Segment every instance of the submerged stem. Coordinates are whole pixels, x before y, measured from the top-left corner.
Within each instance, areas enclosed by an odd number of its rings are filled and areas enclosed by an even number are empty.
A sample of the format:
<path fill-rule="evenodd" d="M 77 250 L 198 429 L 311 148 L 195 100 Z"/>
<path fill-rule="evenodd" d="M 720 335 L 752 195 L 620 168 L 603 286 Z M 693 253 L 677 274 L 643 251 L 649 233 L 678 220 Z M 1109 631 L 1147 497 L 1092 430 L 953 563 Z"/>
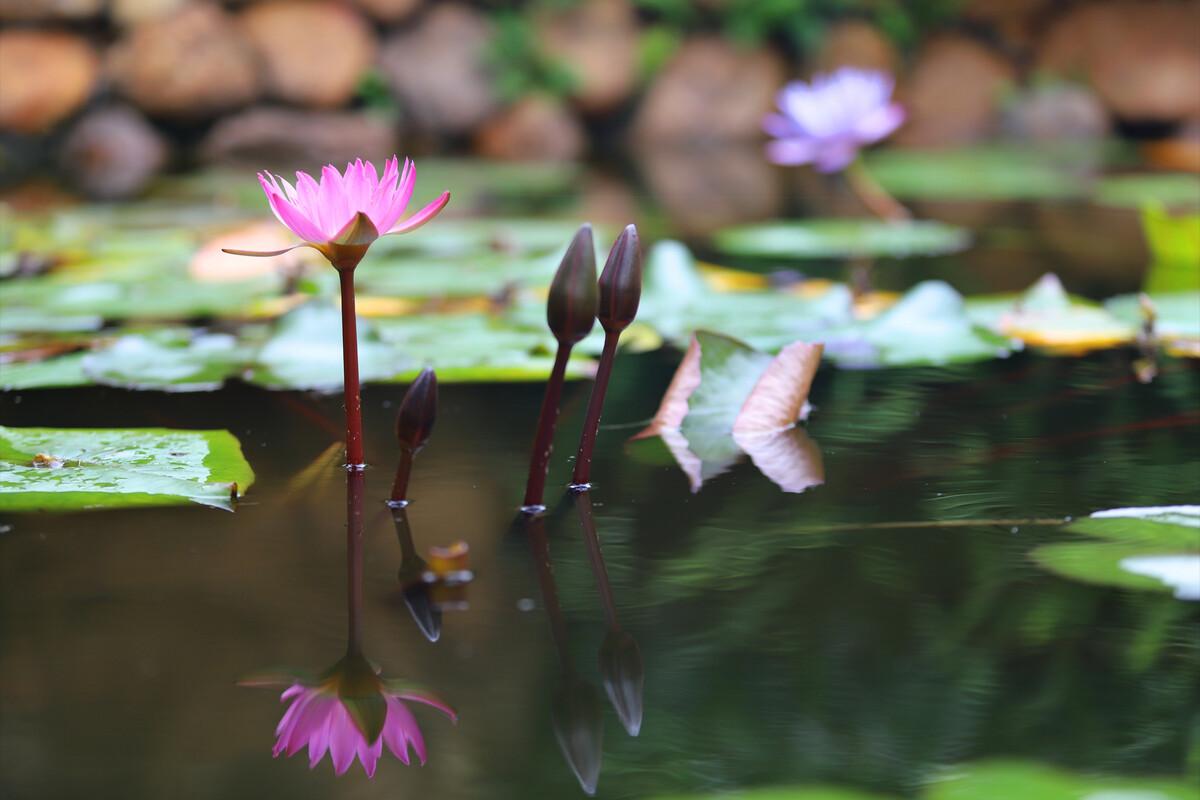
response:
<path fill-rule="evenodd" d="M 616 330 L 606 330 L 603 349 L 590 398 L 573 472 L 571 483 L 575 488 L 586 488 L 589 484 L 591 462 L 607 388 L 615 358 L 620 332 Z"/>
<path fill-rule="evenodd" d="M 845 171 L 850 185 L 856 195 L 870 211 L 883 220 L 891 222 L 898 222 L 910 220 L 913 214 L 900 203 L 879 184 L 864 165 L 862 158 L 856 158 Z"/>
<path fill-rule="evenodd" d="M 365 474 L 360 470 L 348 470 L 347 475 L 347 583 L 348 639 L 347 650 L 349 655 L 359 655 L 362 649 L 362 618 L 363 595 L 362 589 L 363 567 L 362 549 L 363 531 L 363 493 Z"/>
<path fill-rule="evenodd" d="M 363 439 L 357 337 L 357 329 L 353 277 L 353 269 L 338 269 L 340 283 L 344 380 L 344 402 L 346 422 L 346 467 L 351 470 L 362 470 L 365 466 Z"/>
<path fill-rule="evenodd" d="M 549 459 L 552 449 L 566 367 L 572 344 L 560 342 L 557 351 L 552 371 L 546 387 L 532 450 L 523 508 L 529 511 L 539 511 L 544 509 L 543 499 Z"/>

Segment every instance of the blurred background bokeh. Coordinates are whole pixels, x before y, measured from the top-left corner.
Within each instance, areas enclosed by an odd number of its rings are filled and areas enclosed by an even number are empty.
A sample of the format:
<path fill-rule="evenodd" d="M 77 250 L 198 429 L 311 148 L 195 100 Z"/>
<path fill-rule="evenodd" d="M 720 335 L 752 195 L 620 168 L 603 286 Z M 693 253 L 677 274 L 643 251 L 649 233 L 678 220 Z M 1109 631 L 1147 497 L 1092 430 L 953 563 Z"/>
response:
<path fill-rule="evenodd" d="M 427 0 L 0 0 L 0 180 L 9 185 L 47 176 L 92 197 L 135 197 L 160 173 L 222 163 L 305 165 L 362 156 L 468 154 L 511 160 L 635 159 L 645 170 L 680 149 L 761 141 L 761 118 L 785 81 L 844 64 L 893 71 L 910 119 L 893 140 L 902 147 L 938 147 L 1003 138 L 1076 141 L 1115 136 L 1133 141 L 1148 163 L 1170 169 L 1200 170 L 1200 2 L 1185 0 L 539 0 L 506 3 Z"/>

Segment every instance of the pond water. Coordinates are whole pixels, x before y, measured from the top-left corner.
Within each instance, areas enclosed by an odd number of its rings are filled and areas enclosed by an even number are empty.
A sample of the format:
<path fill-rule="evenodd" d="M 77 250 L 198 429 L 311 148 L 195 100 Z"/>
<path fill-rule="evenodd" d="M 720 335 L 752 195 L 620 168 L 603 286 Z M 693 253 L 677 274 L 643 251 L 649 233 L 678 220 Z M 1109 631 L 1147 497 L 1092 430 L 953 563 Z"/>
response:
<path fill-rule="evenodd" d="M 1138 384 L 1122 349 L 1063 359 L 1027 352 L 985 364 L 864 371 L 821 369 L 813 386 L 805 452 L 822 484 L 787 494 L 745 457 L 695 492 L 663 447 L 625 441 L 652 416 L 680 357 L 670 350 L 618 357 L 593 467 L 592 511 L 609 583 L 599 578 L 575 503 L 560 502 L 591 384 L 567 384 L 551 471 L 543 540 L 514 527 L 541 390 L 538 384 L 443 385 L 434 438 L 416 460 L 408 517 L 417 551 L 464 540 L 475 577 L 462 593 L 465 607 L 444 610 L 436 643 L 416 625 L 400 589 L 401 548 L 385 503 L 397 457 L 392 428 L 403 385 L 371 385 L 363 391 L 368 461 L 363 516 L 362 627 L 366 654 L 389 675 L 422 684 L 456 707 L 456 726 L 426 706 L 413 706 L 429 747 L 428 763 L 419 769 L 385 758 L 372 782 L 357 767 L 337 778 L 327 759 L 310 772 L 304 756 L 272 759 L 273 731 L 283 709 L 276 692 L 237 686 L 240 678 L 284 665 L 319 672 L 343 655 L 346 638 L 346 475 L 337 465 L 341 402 L 334 396 L 259 389 L 235 382 L 216 393 L 176 394 L 97 388 L 11 392 L 0 396 L 0 419 L 12 426 L 228 428 L 238 437 L 259 479 L 233 514 L 202 507 L 5 516 L 0 541 L 0 794 L 7 798 L 152 798 L 317 797 L 568 798 L 584 794 L 554 735 L 557 693 L 591 686 L 602 731 L 598 798 L 671 798 L 746 787 L 827 786 L 897 797 L 923 796 L 930 781 L 996 758 L 1083 773 L 1185 779 L 1200 770 L 1200 607 L 1164 592 L 1114 588 L 1059 577 L 1030 555 L 1041 544 L 1079 540 L 1062 522 L 1103 508 L 1189 504 L 1200 485 L 1200 372 L 1194 359 L 1167 360 L 1152 384 Z M 939 270 L 962 290 L 1025 288 L 1057 255 L 1019 238 L 1022 219 L 1084 212 L 1021 204 L 983 224 L 984 244 L 968 256 L 899 264 L 876 280 L 896 287 Z M 642 721 L 637 737 L 627 734 L 604 692 L 598 653 L 614 625 L 636 640 L 645 670 Z M 1072 288 L 1099 296 L 1136 289 L 1141 266 L 1130 255 L 1122 268 L 1079 272 Z"/>

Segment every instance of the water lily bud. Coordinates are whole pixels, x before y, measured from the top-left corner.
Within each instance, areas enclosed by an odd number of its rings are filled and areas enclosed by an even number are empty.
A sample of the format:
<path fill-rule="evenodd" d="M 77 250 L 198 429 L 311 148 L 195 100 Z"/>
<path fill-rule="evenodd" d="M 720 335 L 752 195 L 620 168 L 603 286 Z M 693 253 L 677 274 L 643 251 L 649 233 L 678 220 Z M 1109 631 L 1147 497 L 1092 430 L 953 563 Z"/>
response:
<path fill-rule="evenodd" d="M 633 637 L 624 631 L 610 631 L 603 642 L 599 655 L 599 666 L 606 692 L 625 730 L 632 736 L 637 736 L 640 731 L 643 713 L 644 668 L 639 648 Z"/>
<path fill-rule="evenodd" d="M 571 345 L 586 337 L 594 325 L 597 308 L 597 290 L 594 246 L 591 226 L 585 223 L 579 229 L 570 243 L 551 284 L 547 308 L 547 318 L 549 326 L 559 343 Z"/>
<path fill-rule="evenodd" d="M 639 304 L 642 282 L 642 257 L 639 238 L 635 225 L 630 224 L 623 230 L 611 249 L 599 281 L 599 304 L 598 319 L 606 332 L 620 332 L 635 319 Z"/>
<path fill-rule="evenodd" d="M 603 720 L 598 694 L 592 686 L 576 678 L 572 678 L 555 693 L 552 702 L 553 727 L 560 749 L 583 789 L 589 796 L 595 793 L 602 764 Z"/>
<path fill-rule="evenodd" d="M 426 444 L 430 436 L 436 419 L 437 403 L 437 383 L 436 374 L 433 369 L 426 367 L 414 381 L 406 393 L 399 409 L 396 426 L 397 437 L 401 447 L 415 453 Z"/>

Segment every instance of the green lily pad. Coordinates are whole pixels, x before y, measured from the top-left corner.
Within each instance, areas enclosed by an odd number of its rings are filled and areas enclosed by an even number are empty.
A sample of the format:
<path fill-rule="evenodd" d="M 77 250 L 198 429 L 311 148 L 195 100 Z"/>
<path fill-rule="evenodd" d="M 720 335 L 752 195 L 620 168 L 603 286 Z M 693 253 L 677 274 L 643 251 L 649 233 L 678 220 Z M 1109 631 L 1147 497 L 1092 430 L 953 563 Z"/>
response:
<path fill-rule="evenodd" d="M 489 218 L 485 219 L 439 219 L 436 224 L 427 225 L 411 233 L 382 238 L 371 248 L 372 257 L 417 251 L 432 255 L 452 257 L 487 254 L 514 256 L 548 255 L 563 251 L 581 224 L 575 220 Z M 597 239 L 606 238 L 597 231 Z"/>
<path fill-rule="evenodd" d="M 250 353 L 233 335 L 220 333 L 197 333 L 187 330 L 172 329 L 145 334 L 131 334 L 119 338 L 108 347 L 85 356 L 82 363 L 83 372 L 94 383 L 141 390 L 153 389 L 178 392 L 197 391 L 211 391 L 221 388 L 226 379 L 238 373 L 248 360 Z"/>
<path fill-rule="evenodd" d="M 974 322 L 1002 335 L 1018 339 L 1028 345 L 1074 352 L 1113 346 L 1133 341 L 1138 329 L 1099 305 L 1067 294 L 1058 278 L 1051 273 L 1044 276 L 1032 287 L 1023 294 L 975 297 L 966 300 L 965 309 L 968 317 Z"/>
<path fill-rule="evenodd" d="M 985 147 L 945 151 L 906 150 L 890 149 L 871 152 L 866 161 L 872 176 L 890 193 L 902 198 L 948 200 L 1020 200 L 1054 199 L 1076 197 L 1082 193 L 1081 181 L 1076 175 L 1061 166 L 1062 160 L 1053 154 L 1023 148 L 1003 147 Z"/>
<path fill-rule="evenodd" d="M 1036 548 L 1030 555 L 1040 565 L 1067 578 L 1084 582 L 1140 590 L 1171 592 L 1180 599 L 1200 600 L 1200 506 L 1171 506 L 1167 507 L 1125 508 L 1100 511 L 1071 523 L 1066 530 L 1098 539 L 1053 543 Z"/>
<path fill-rule="evenodd" d="M 1190 292 L 1160 293 L 1148 295 L 1155 311 L 1155 330 L 1158 335 L 1171 339 L 1177 338 L 1200 339 L 1200 290 Z M 1138 325 L 1142 323 L 1143 314 L 1138 295 L 1131 294 L 1114 297 L 1105 302 L 1105 308 L 1117 318 L 1130 325 Z"/>
<path fill-rule="evenodd" d="M 103 320 L 100 316 L 92 314 L 82 314 L 66 315 L 35 308 L 5 308 L 0 315 L 0 334 L 21 333 L 62 333 L 94 331 L 102 327 Z"/>
<path fill-rule="evenodd" d="M 510 287 L 549 287 L 559 260 L 552 255 L 539 257 L 517 256 L 484 252 L 452 257 L 433 256 L 417 253 L 383 255 L 372 252 L 356 271 L 356 285 L 363 294 L 409 298 L 486 296 L 500 293 Z"/>
<path fill-rule="evenodd" d="M 342 389 L 344 379 L 341 334 L 341 315 L 339 309 L 330 304 L 314 301 L 291 311 L 279 321 L 274 331 L 258 351 L 247 375 L 249 382 L 272 389 L 300 389 L 333 392 Z M 406 358 L 393 347 L 381 341 L 373 326 L 361 318 L 358 322 L 358 353 L 360 380 L 364 382 L 389 380 L 406 370 L 419 369 L 419 363 Z"/>
<path fill-rule="evenodd" d="M 639 318 L 652 325 L 664 338 L 685 347 L 693 332 L 700 330 L 718 331 L 742 341 L 754 348 L 771 351 L 797 340 L 818 338 L 828 329 L 849 323 L 852 318 L 852 295 L 847 287 L 836 283 L 826 291 L 811 297 L 788 291 L 717 292 L 706 284 L 689 249 L 677 242 L 663 241 L 651 248 L 646 260 Z"/>
<path fill-rule="evenodd" d="M 222 430 L 120 429 L 97 430 L 0 427 L 0 511 L 66 510 L 183 504 L 190 502 L 226 509 L 253 484 L 254 475 L 234 435 Z"/>
<path fill-rule="evenodd" d="M 954 766 L 934 780 L 922 796 L 926 800 L 996 800 L 1000 798 L 1027 800 L 1196 800 L 1196 788 L 1181 780 L 1168 778 L 1082 775 L 1039 763 L 1016 761 L 990 761 Z"/>
<path fill-rule="evenodd" d="M 91 382 L 83 370 L 84 353 L 73 353 L 41 361 L 32 362 L 0 363 L 0 390 L 9 391 L 86 386 Z"/>
<path fill-rule="evenodd" d="M 770 222 L 731 227 L 718 231 L 714 236 L 714 244 L 721 251 L 734 255 L 778 259 L 827 259 L 857 257 L 899 257 L 939 255 L 961 251 L 970 246 L 970 235 L 965 229 L 935 221 L 925 220 L 902 222 L 887 222 L 878 220 L 829 218 Z"/>
<path fill-rule="evenodd" d="M 838 787 L 816 785 L 818 786 L 800 786 L 766 787 L 725 791 L 719 793 L 655 796 L 652 800 L 888 800 L 891 796 L 868 793 L 857 790 Z"/>
<path fill-rule="evenodd" d="M 1200 176 L 1187 173 L 1145 173 L 1107 176 L 1097 182 L 1093 196 L 1095 202 L 1102 205 L 1132 208 L 1140 208 L 1153 204 L 1169 207 L 1200 207 Z"/>
<path fill-rule="evenodd" d="M 381 341 L 393 346 L 411 366 L 395 377 L 399 380 L 410 380 L 425 365 L 434 366 L 441 382 L 513 381 L 545 380 L 553 365 L 556 342 L 546 327 L 525 327 L 514 324 L 510 318 L 483 313 L 410 315 L 376 320 L 375 326 Z M 591 377 L 595 370 L 595 362 L 574 353 L 568 364 L 568 377 Z"/>
<path fill-rule="evenodd" d="M 1020 343 L 990 331 L 973 322 L 966 312 L 962 296 L 947 284 L 940 281 L 926 281 L 915 286 L 894 305 L 873 319 L 829 332 L 826 338 L 826 355 L 838 365 L 855 368 L 886 366 L 937 366 L 1005 357 L 1020 347 Z"/>

